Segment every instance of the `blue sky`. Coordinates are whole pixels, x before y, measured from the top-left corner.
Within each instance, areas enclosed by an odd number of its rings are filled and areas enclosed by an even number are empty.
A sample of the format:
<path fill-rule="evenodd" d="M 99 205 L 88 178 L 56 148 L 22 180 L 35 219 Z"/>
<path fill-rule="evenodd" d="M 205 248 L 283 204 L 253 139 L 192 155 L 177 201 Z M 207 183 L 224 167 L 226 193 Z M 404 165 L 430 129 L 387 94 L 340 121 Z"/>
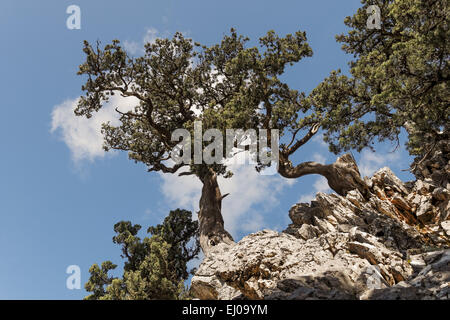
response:
<path fill-rule="evenodd" d="M 83 285 L 87 280 L 89 265 L 109 259 L 120 264 L 120 250 L 112 242 L 113 224 L 121 220 L 130 220 L 146 227 L 160 222 L 170 209 L 181 207 L 194 211 L 198 197 L 198 183 L 188 178 L 168 177 L 146 172 L 144 166 L 128 160 L 125 153 L 105 154 L 98 151 L 98 138 L 92 125 L 74 118 L 69 109 L 81 92 L 82 78 L 75 74 L 83 59 L 82 40 L 108 42 L 115 38 L 126 42 L 129 50 L 138 50 L 145 38 L 170 36 L 178 30 L 204 44 L 216 44 L 231 27 L 255 40 L 271 29 L 282 35 L 300 30 L 306 31 L 315 55 L 288 69 L 285 79 L 293 88 L 307 92 L 316 86 L 332 69 L 345 69 L 348 58 L 333 37 L 345 29 L 343 18 L 354 13 L 360 4 L 358 0 L 276 1 L 99 1 L 41 1 L 3 0 L 0 6 L 0 37 L 2 41 L 0 65 L 1 117 L 2 155 L 0 159 L 0 252 L 0 299 L 80 299 L 86 295 L 85 290 L 70 290 L 66 289 L 67 265 L 80 265 Z M 327 187 L 318 176 L 310 176 L 288 182 L 277 176 L 258 176 L 251 168 L 242 167 L 231 181 L 222 181 L 222 191 L 232 193 L 223 202 L 226 223 L 237 240 L 252 231 L 264 228 L 281 230 L 289 223 L 288 209 L 299 200 L 309 201 L 316 191 L 326 191 Z M 364 174 L 369 174 L 387 164 L 404 180 L 413 178 L 404 172 L 411 160 L 402 146 L 393 154 L 394 145 L 387 143 L 376 145 L 377 152 L 354 153 Z M 297 152 L 294 162 L 313 160 L 332 162 L 335 158 L 318 138 Z M 81 8 L 81 30 L 66 29 L 66 8 L 73 3 Z"/>

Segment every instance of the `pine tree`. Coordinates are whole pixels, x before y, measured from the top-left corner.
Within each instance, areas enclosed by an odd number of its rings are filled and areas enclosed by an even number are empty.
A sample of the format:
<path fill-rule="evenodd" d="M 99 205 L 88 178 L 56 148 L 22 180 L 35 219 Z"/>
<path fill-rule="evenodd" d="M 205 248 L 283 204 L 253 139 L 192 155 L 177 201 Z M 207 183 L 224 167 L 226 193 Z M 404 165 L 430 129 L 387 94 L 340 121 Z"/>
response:
<path fill-rule="evenodd" d="M 187 263 L 197 257 L 200 250 L 198 236 L 198 221 L 192 221 L 192 213 L 185 210 L 177 209 L 169 213 L 162 224 L 147 229 L 150 236 L 141 240 L 137 235 L 142 226 L 133 225 L 128 221 L 122 221 L 114 225 L 115 235 L 112 242 L 121 246 L 122 252 L 122 258 L 126 259 L 123 268 L 124 272 L 121 278 L 110 276 L 109 272 L 118 267 L 110 261 L 103 262 L 100 267 L 96 264 L 92 265 L 89 271 L 91 276 L 85 286 L 86 290 L 93 293 L 84 299 L 91 300 L 140 300 L 169 299 L 184 299 L 188 297 L 188 293 L 183 283 L 196 269 L 188 270 Z"/>
<path fill-rule="evenodd" d="M 345 23 L 351 30 L 336 37 L 345 52 L 355 57 L 350 63 L 350 76 L 342 75 L 339 70 L 333 72 L 312 94 L 310 103 L 316 106 L 316 112 L 327 115 L 320 124 L 325 131 L 325 137 L 334 152 L 352 149 L 360 150 L 366 147 L 371 147 L 377 139 L 382 141 L 386 139 L 398 142 L 402 127 L 409 133 L 407 147 L 411 155 L 425 155 L 436 141 L 448 138 L 449 133 L 450 113 L 449 61 L 450 53 L 450 2 L 446 0 L 380 0 L 374 1 L 362 0 L 363 6 L 351 17 L 345 18 Z M 368 28 L 367 24 L 370 14 L 368 7 L 376 4 L 380 10 L 380 28 Z M 344 122 L 336 122 L 336 118 L 344 119 Z"/>

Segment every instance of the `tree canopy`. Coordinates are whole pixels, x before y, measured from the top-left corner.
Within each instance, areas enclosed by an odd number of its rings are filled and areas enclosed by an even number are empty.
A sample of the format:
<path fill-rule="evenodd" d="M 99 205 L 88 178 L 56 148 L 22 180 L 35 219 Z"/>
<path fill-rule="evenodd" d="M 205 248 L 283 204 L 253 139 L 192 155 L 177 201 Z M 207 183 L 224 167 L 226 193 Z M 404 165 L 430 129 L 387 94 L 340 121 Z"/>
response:
<path fill-rule="evenodd" d="M 118 93 L 126 97 L 136 97 L 140 103 L 127 113 L 116 109 L 120 116 L 120 126 L 114 126 L 109 123 L 103 125 L 106 150 L 113 149 L 128 151 L 131 159 L 145 163 L 150 171 L 174 173 L 187 164 L 166 165 L 171 152 L 179 141 L 171 141 L 171 133 L 179 128 L 189 129 L 193 134 L 193 122 L 199 119 L 205 129 L 212 128 L 222 130 L 225 137 L 225 130 L 233 128 L 255 128 L 262 120 L 273 129 L 281 129 L 296 122 L 297 112 L 303 108 L 301 101 L 304 94 L 291 89 L 279 79 L 286 67 L 312 54 L 303 31 L 280 38 L 272 30 L 260 39 L 261 52 L 255 47 L 245 47 L 249 39 L 232 30 L 219 44 L 209 47 L 198 44 L 178 33 L 171 39 L 156 39 L 155 43 L 146 43 L 144 56 L 136 58 L 128 56 L 117 39 L 102 49 L 99 43 L 94 47 L 85 41 L 86 61 L 80 67 L 79 74 L 89 77 L 81 89 L 87 93 L 82 97 L 75 111 L 76 115 L 89 117 L 109 100 L 110 96 Z M 268 116 L 255 112 L 261 104 L 270 100 L 271 107 Z M 208 165 L 218 174 L 225 174 L 225 166 L 220 164 Z M 200 166 L 191 166 L 191 172 L 200 175 L 205 171 L 205 163 Z"/>
<path fill-rule="evenodd" d="M 146 43 L 144 56 L 130 58 L 116 39 L 102 49 L 98 42 L 94 47 L 85 41 L 84 50 L 87 60 L 81 65 L 78 73 L 87 77 L 82 89 L 86 93 L 81 98 L 74 114 L 89 118 L 105 104 L 113 94 L 136 98 L 139 104 L 129 111 L 116 110 L 120 116 L 118 126 L 107 123 L 102 126 L 105 139 L 105 150 L 114 149 L 127 151 L 131 159 L 145 163 L 150 171 L 160 171 L 164 173 L 196 174 L 203 184 L 199 215 L 201 247 L 206 252 L 210 245 L 224 241 L 233 242 L 231 235 L 224 230 L 221 209 L 222 196 L 217 181 L 217 176 L 227 172 L 225 164 L 219 162 L 214 164 L 172 163 L 168 160 L 179 141 L 172 141 L 172 132 L 181 128 L 187 129 L 193 136 L 195 120 L 200 120 L 204 129 L 214 128 L 224 133 L 226 129 L 236 128 L 240 129 L 255 128 L 266 117 L 255 109 L 265 99 L 273 99 L 269 116 L 277 115 L 279 119 L 270 129 L 276 129 L 297 119 L 296 113 L 302 106 L 300 102 L 302 95 L 286 86 L 278 78 L 284 71 L 286 65 L 299 61 L 303 57 L 311 55 L 311 50 L 307 44 L 305 34 L 300 32 L 280 38 L 272 31 L 260 39 L 261 53 L 254 47 L 247 48 L 246 43 L 250 40 L 233 30 L 218 44 L 209 47 L 194 43 L 177 32 L 172 39 L 156 39 L 154 43 Z M 187 167 L 187 171 L 178 171 L 183 167 Z M 269 125 L 268 119 L 264 124 Z"/>
<path fill-rule="evenodd" d="M 93 293 L 84 299 L 91 300 L 142 300 L 165 299 L 185 299 L 188 294 L 183 283 L 195 269 L 188 271 L 187 263 L 198 256 L 200 250 L 198 236 L 198 221 L 193 221 L 191 212 L 184 210 L 178 209 L 170 212 L 161 225 L 149 227 L 147 231 L 150 235 L 141 240 L 137 235 L 142 226 L 133 225 L 128 221 L 122 221 L 114 225 L 115 235 L 112 242 L 121 246 L 122 258 L 126 259 L 123 268 L 123 276 L 119 278 L 110 276 L 109 272 L 118 266 L 109 261 L 104 261 L 101 265 L 93 264 L 90 269 L 90 279 L 85 285 L 86 290 Z"/>
<path fill-rule="evenodd" d="M 310 97 L 310 103 L 315 106 L 316 112 L 325 115 L 320 124 L 325 133 L 325 140 L 330 143 L 331 150 L 335 152 L 352 149 L 360 150 L 366 147 L 372 147 L 374 141 L 387 139 L 397 141 L 403 127 L 409 134 L 407 145 L 409 152 L 414 155 L 424 154 L 429 143 L 448 131 L 450 120 L 450 97 L 449 78 L 450 32 L 449 28 L 450 14 L 449 0 L 380 0 L 372 1 L 362 0 L 363 6 L 351 17 L 345 18 L 345 23 L 351 30 L 336 37 L 345 52 L 353 55 L 354 59 L 350 63 L 350 76 L 344 75 L 339 70 L 332 72 L 330 76 L 313 91 Z M 368 15 L 367 10 L 370 5 L 378 5 L 381 12 L 380 28 L 368 29 L 367 24 Z M 335 121 L 342 118 L 341 122 Z"/>

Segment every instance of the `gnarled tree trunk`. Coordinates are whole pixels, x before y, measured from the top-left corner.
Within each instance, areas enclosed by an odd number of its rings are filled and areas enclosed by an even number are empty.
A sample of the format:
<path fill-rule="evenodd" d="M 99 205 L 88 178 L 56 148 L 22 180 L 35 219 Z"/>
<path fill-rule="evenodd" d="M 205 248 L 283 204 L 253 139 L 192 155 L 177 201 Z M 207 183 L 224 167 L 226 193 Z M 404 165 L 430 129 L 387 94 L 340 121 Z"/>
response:
<path fill-rule="evenodd" d="M 282 154 L 280 154 L 280 161 L 278 170 L 281 175 L 286 178 L 296 178 L 310 174 L 318 174 L 323 176 L 327 179 L 329 187 L 340 195 L 345 196 L 350 190 L 358 189 L 363 196 L 368 196 L 369 188 L 361 177 L 356 163 L 352 155 L 346 154 L 338 158 L 335 163 L 326 165 L 315 162 L 304 162 L 294 167 L 291 162 Z"/>
<path fill-rule="evenodd" d="M 199 206 L 200 210 L 198 214 L 199 224 L 200 244 L 205 255 L 207 256 L 212 247 L 222 242 L 229 244 L 235 243 L 232 237 L 224 228 L 224 222 L 221 211 L 222 200 L 226 195 L 222 196 L 217 181 L 217 174 L 210 168 L 207 172 L 200 177 L 203 184 Z"/>

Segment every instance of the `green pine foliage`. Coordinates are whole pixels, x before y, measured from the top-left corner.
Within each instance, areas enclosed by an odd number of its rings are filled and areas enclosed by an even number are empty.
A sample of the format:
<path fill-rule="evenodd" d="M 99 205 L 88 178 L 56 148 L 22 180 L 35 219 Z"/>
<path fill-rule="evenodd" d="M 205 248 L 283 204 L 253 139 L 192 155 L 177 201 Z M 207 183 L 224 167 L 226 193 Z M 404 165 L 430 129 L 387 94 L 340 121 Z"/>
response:
<path fill-rule="evenodd" d="M 325 131 L 325 140 L 329 142 L 331 150 L 337 153 L 343 150 L 355 149 L 360 150 L 366 147 L 371 147 L 376 139 L 397 141 L 402 128 L 406 128 L 409 135 L 407 147 L 411 154 L 420 155 L 426 152 L 424 148 L 449 129 L 450 115 L 449 59 L 450 55 L 450 0 L 362 0 L 363 6 L 351 17 L 345 18 L 345 24 L 351 30 L 336 37 L 345 52 L 353 55 L 354 59 L 350 63 L 350 76 L 343 75 L 339 71 L 333 71 L 329 77 L 314 90 L 310 96 L 310 104 L 314 105 L 317 113 L 324 115 L 322 126 Z M 368 14 L 366 10 L 371 5 L 378 5 L 381 12 L 381 29 L 371 29 L 367 27 Z"/>
<path fill-rule="evenodd" d="M 164 219 L 163 223 L 148 229 L 149 236 L 141 240 L 137 235 L 142 226 L 133 225 L 128 221 L 122 221 L 114 225 L 115 235 L 112 242 L 121 246 L 122 256 L 125 260 L 122 278 L 116 278 L 108 274 L 118 266 L 109 261 L 105 261 L 101 265 L 95 264 L 90 267 L 90 279 L 85 285 L 85 289 L 92 293 L 84 299 L 91 300 L 145 300 L 164 299 L 169 300 L 190 298 L 184 282 L 195 269 L 188 271 L 187 263 L 197 257 L 200 249 L 198 241 L 198 221 L 192 221 L 192 213 L 185 210 L 178 209 L 173 211 Z"/>

